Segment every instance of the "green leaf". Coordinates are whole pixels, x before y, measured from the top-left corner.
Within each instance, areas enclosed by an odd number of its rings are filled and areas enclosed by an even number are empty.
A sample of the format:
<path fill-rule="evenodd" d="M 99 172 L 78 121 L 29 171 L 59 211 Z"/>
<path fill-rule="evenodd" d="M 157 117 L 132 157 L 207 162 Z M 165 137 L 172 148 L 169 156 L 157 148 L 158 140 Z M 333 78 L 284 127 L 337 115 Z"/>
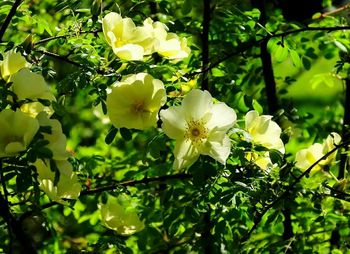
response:
<path fill-rule="evenodd" d="M 302 60 L 303 65 L 306 70 L 310 70 L 311 68 L 311 64 L 310 60 L 306 57 L 303 57 Z"/>
<path fill-rule="evenodd" d="M 129 141 L 132 139 L 132 133 L 129 129 L 125 128 L 121 128 L 120 131 L 120 133 L 122 137 L 124 140 Z"/>
<path fill-rule="evenodd" d="M 190 13 L 192 9 L 192 0 L 185 0 L 182 6 L 181 11 L 183 15 L 186 15 Z"/>
<path fill-rule="evenodd" d="M 275 163 L 280 164 L 282 162 L 283 156 L 284 155 L 280 154 L 282 153 L 277 150 L 272 149 L 272 150 L 269 151 L 269 156 L 270 158 L 272 163 L 275 164 Z"/>
<path fill-rule="evenodd" d="M 290 50 L 286 47 L 281 45 L 279 45 L 273 53 L 272 51 L 273 56 L 275 57 L 276 61 L 280 62 L 284 61 L 287 58 L 289 51 Z"/>
<path fill-rule="evenodd" d="M 114 139 L 118 132 L 118 129 L 113 126 L 112 126 L 105 138 L 105 143 L 108 145 L 112 143 Z"/>
<path fill-rule="evenodd" d="M 294 50 L 290 50 L 290 55 L 293 63 L 295 67 L 300 68 L 302 67 L 302 62 L 300 57 L 298 53 Z"/>

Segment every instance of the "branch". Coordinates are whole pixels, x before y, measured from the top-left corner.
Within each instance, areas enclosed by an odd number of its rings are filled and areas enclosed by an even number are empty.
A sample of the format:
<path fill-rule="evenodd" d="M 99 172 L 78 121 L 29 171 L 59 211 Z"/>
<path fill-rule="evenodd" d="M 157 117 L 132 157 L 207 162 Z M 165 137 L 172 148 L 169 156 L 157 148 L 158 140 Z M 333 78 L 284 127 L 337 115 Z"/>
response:
<path fill-rule="evenodd" d="M 0 29 L 0 42 L 4 41 L 2 40 L 6 30 L 8 27 L 11 21 L 17 10 L 17 9 L 23 0 L 16 0 L 12 6 L 2 25 Z"/>
<path fill-rule="evenodd" d="M 247 234 L 242 238 L 242 242 L 244 242 L 249 239 L 249 238 L 252 233 L 257 227 L 261 221 L 264 215 L 272 208 L 281 200 L 286 196 L 289 194 L 305 175 L 309 174 L 312 169 L 316 166 L 322 161 L 326 159 L 332 154 L 339 149 L 347 146 L 350 144 L 350 140 L 348 140 L 338 145 L 323 156 L 314 163 L 299 176 L 292 182 L 292 184 L 287 187 L 286 190 L 271 203 L 264 208 L 262 212 L 258 214 L 254 221 L 254 224 Z"/>
<path fill-rule="evenodd" d="M 311 31 L 324 31 L 331 32 L 343 30 L 350 30 L 350 26 L 342 26 L 338 27 L 306 27 L 279 33 L 274 33 L 266 36 L 259 40 L 252 39 L 248 41 L 243 43 L 237 47 L 237 49 L 229 53 L 221 59 L 211 64 L 206 68 L 199 71 L 192 72 L 185 74 L 185 77 L 191 77 L 196 75 L 203 74 L 209 71 L 217 66 L 223 62 L 227 61 L 229 59 L 234 56 L 239 55 L 244 53 L 255 46 L 259 45 L 260 44 L 265 41 L 267 41 L 272 38 L 281 37 L 283 38 L 288 36 L 294 34 Z"/>
<path fill-rule="evenodd" d="M 192 178 L 192 175 L 188 174 L 174 174 L 176 175 L 171 175 L 159 176 L 150 178 L 146 177 L 140 180 L 130 180 L 116 183 L 111 185 L 101 186 L 94 189 L 82 191 L 79 196 L 85 196 L 103 192 L 106 191 L 112 191 L 122 186 L 126 187 L 129 186 L 134 186 L 138 184 L 147 184 L 153 182 L 163 182 L 169 180 L 183 180 Z M 54 202 L 50 202 L 40 207 L 39 210 L 44 210 L 59 204 L 60 203 Z M 21 221 L 35 212 L 36 211 L 32 210 L 26 212 L 21 215 L 20 220 Z"/>
<path fill-rule="evenodd" d="M 10 241 L 10 249 L 12 252 L 13 244 L 11 240 L 12 240 L 13 236 L 15 237 L 19 244 L 21 253 L 25 253 L 32 254 L 37 253 L 33 245 L 32 246 L 32 241 L 29 240 L 28 237 L 22 228 L 22 224 L 20 222 L 11 212 L 9 203 L 7 199 L 7 193 L 6 184 L 3 178 L 3 174 L 1 174 L 1 178 L 2 188 L 5 194 L 3 195 L 0 191 L 0 215 L 6 222 L 8 230 Z M 0 160 L 0 170 L 2 173 L 2 163 Z"/>
<path fill-rule="evenodd" d="M 349 130 L 350 124 L 350 79 L 348 78 L 346 79 L 345 80 L 345 94 L 344 109 L 344 113 L 342 131 L 342 139 L 347 141 L 350 137 L 350 128 Z M 338 178 L 340 179 L 344 178 L 346 169 L 347 167 L 347 155 L 346 153 L 342 153 L 340 157 L 340 160 Z"/>
<path fill-rule="evenodd" d="M 268 40 L 265 40 L 260 43 L 260 55 L 262 64 L 264 81 L 265 81 L 266 97 L 269 111 L 270 115 L 276 113 L 279 107 L 278 106 L 278 102 L 276 93 L 276 84 L 273 69 L 272 63 L 272 59 L 270 54 L 268 51 L 267 46 Z M 258 0 L 257 5 L 261 13 L 260 23 L 264 26 L 266 25 L 267 20 L 266 11 L 265 0 Z"/>
<path fill-rule="evenodd" d="M 202 40 L 202 71 L 206 69 L 209 65 L 209 33 L 211 13 L 210 12 L 210 0 L 203 0 L 203 11 L 202 32 L 202 36 L 201 34 Z M 202 78 L 202 84 L 201 86 L 202 90 L 209 90 L 209 86 L 208 73 L 204 71 L 204 74 Z"/>
<path fill-rule="evenodd" d="M 89 195 L 106 191 L 111 191 L 116 189 L 122 186 L 126 187 L 127 186 L 134 186 L 138 184 L 147 184 L 153 182 L 163 182 L 169 180 L 181 179 L 180 180 L 188 179 L 192 178 L 192 175 L 188 174 L 174 174 L 176 175 L 171 175 L 159 176 L 150 178 L 146 177 L 140 180 L 131 180 L 115 183 L 115 184 L 98 187 L 94 189 L 82 191 L 79 196 Z"/>
<path fill-rule="evenodd" d="M 62 39 L 62 38 L 65 39 L 69 37 L 76 37 L 83 34 L 94 34 L 96 36 L 98 35 L 96 34 L 103 31 L 100 29 L 95 29 L 97 30 L 89 31 L 81 31 L 78 33 L 73 35 L 71 34 L 58 35 L 56 36 L 45 38 L 33 43 L 33 45 L 34 47 L 38 45 L 46 43 L 53 40 Z"/>
<path fill-rule="evenodd" d="M 320 17 L 317 19 L 322 19 L 332 15 L 337 14 L 340 12 L 347 10 L 349 7 L 350 9 L 350 4 L 346 4 L 346 5 L 340 7 L 334 10 L 328 12 L 322 13 Z"/>
<path fill-rule="evenodd" d="M 78 67 L 82 67 L 83 66 L 79 63 L 71 60 L 66 57 L 59 55 L 55 53 L 43 50 L 34 50 L 35 52 L 40 53 L 47 56 L 51 57 L 70 64 Z"/>

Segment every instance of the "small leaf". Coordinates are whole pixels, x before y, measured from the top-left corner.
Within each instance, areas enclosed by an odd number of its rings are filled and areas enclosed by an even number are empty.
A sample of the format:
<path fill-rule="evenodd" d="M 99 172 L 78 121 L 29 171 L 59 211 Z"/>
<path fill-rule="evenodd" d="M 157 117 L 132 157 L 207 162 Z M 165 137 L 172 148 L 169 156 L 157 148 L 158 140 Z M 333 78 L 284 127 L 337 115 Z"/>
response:
<path fill-rule="evenodd" d="M 306 70 L 310 70 L 311 68 L 311 63 L 309 59 L 305 57 L 303 57 L 302 60 L 303 65 Z"/>
<path fill-rule="evenodd" d="M 113 126 L 112 126 L 105 138 L 105 143 L 108 145 L 112 143 L 114 139 L 118 132 L 118 129 Z"/>
<path fill-rule="evenodd" d="M 190 13 L 192 9 L 192 0 L 185 0 L 182 6 L 181 11 L 183 15 L 186 15 Z"/>
<path fill-rule="evenodd" d="M 275 52 L 272 53 L 276 60 L 276 61 L 280 62 L 284 61 L 287 57 L 288 55 L 288 51 L 289 51 L 287 47 L 283 46 L 278 46 L 275 51 Z"/>
<path fill-rule="evenodd" d="M 125 128 L 121 128 L 120 131 L 120 133 L 123 139 L 127 141 L 131 140 L 132 138 L 132 134 L 130 130 Z"/>
<path fill-rule="evenodd" d="M 298 53 L 294 50 L 290 50 L 290 55 L 293 63 L 295 67 L 300 68 L 302 67 L 302 62 Z"/>

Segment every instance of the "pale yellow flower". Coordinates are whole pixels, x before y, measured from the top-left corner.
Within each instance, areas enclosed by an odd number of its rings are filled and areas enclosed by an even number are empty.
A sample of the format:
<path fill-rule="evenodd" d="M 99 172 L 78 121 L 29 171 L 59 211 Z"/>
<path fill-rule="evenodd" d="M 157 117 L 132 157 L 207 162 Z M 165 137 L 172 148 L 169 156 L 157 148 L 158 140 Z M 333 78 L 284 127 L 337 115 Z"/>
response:
<path fill-rule="evenodd" d="M 175 170 L 182 169 L 190 166 L 198 159 L 200 155 L 208 155 L 224 165 L 230 153 L 231 143 L 229 138 L 226 134 L 229 129 L 233 126 L 236 120 L 236 112 L 232 109 L 222 102 L 214 104 L 213 99 L 209 92 L 195 89 L 187 94 L 183 100 L 181 106 L 173 106 L 165 110 L 161 110 L 160 115 L 162 122 L 162 128 L 166 135 L 176 140 L 174 152 L 175 160 L 173 166 Z"/>
<path fill-rule="evenodd" d="M 168 33 L 166 38 L 164 40 L 160 40 L 157 48 L 157 52 L 162 56 L 169 59 L 180 59 L 188 57 L 191 51 L 189 47 L 187 45 L 187 39 L 185 38 L 181 38 L 181 39 L 174 33 Z"/>
<path fill-rule="evenodd" d="M 245 129 L 249 134 L 253 143 L 258 144 L 265 147 L 269 149 L 274 149 L 280 151 L 283 155 L 285 152 L 285 150 L 283 142 L 280 138 L 281 133 L 281 129 L 278 124 L 271 120 L 273 116 L 267 115 L 263 115 L 259 116 L 259 112 L 252 110 L 247 113 L 245 117 Z"/>
<path fill-rule="evenodd" d="M 120 58 L 126 60 L 142 60 L 144 55 L 152 52 L 147 52 L 142 45 L 143 44 L 147 45 L 151 35 L 151 31 L 148 30 L 141 27 L 136 27 L 133 21 L 129 18 L 124 18 L 119 14 L 112 12 L 105 16 L 102 20 L 102 26 L 104 35 L 107 42 L 112 48 L 114 53 Z"/>
<path fill-rule="evenodd" d="M 149 31 L 151 31 L 152 35 L 153 41 L 149 40 L 148 48 L 151 44 L 153 47 L 153 51 L 166 58 L 171 59 L 180 59 L 185 58 L 189 55 L 191 50 L 187 45 L 187 38 L 180 38 L 174 33 L 167 33 L 168 29 L 166 25 L 159 21 L 153 22 L 152 18 L 147 18 L 144 22 L 144 27 Z"/>
<path fill-rule="evenodd" d="M 37 120 L 30 117 L 20 111 L 15 112 L 9 109 L 6 109 L 0 112 L 0 157 L 15 156 L 20 152 L 25 151 L 35 135 L 39 129 L 39 124 Z"/>
<path fill-rule="evenodd" d="M 322 151 L 324 149 L 323 148 L 322 144 L 316 143 L 305 149 L 303 149 L 297 152 L 296 157 L 296 167 L 305 170 L 307 169 L 324 155 Z M 321 170 L 320 164 L 317 164 L 311 171 L 311 173 L 317 172 L 317 171 Z"/>
<path fill-rule="evenodd" d="M 341 137 L 338 133 L 334 132 L 333 132 L 329 135 L 328 135 L 326 139 L 323 143 L 323 148 L 322 153 L 325 154 L 335 148 L 335 145 L 339 145 L 341 142 Z M 323 160 L 321 163 L 325 165 L 328 165 L 335 159 L 337 152 L 336 150 L 335 152 L 328 156 L 327 159 Z"/>
<path fill-rule="evenodd" d="M 112 89 L 111 93 L 107 95 L 107 107 L 108 115 L 113 125 L 118 128 L 124 127 L 138 129 L 142 130 L 156 125 L 158 118 L 158 112 L 163 104 L 164 105 L 166 101 L 166 93 L 162 81 L 155 79 L 150 75 L 145 73 L 138 73 L 140 74 L 130 75 L 120 82 L 116 82 Z"/>
<path fill-rule="evenodd" d="M 25 67 L 29 67 L 29 63 L 27 63 L 25 58 L 19 53 L 12 50 L 8 51 L 3 54 L 3 61 L 0 61 L 0 73 L 2 77 L 5 81 L 9 81 L 12 75 L 14 74 L 21 69 Z"/>
<path fill-rule="evenodd" d="M 57 184 L 58 185 L 54 185 L 55 176 L 55 172 L 51 168 L 49 160 L 44 160 L 38 159 L 34 164 L 37 170 L 38 176 L 39 186 L 48 196 L 52 200 L 62 204 L 68 204 L 62 199 L 78 199 L 81 189 L 81 185 L 78 180 L 77 175 L 73 172 L 73 168 L 71 164 L 66 160 L 54 161 L 55 164 L 59 172 L 59 180 Z"/>
<path fill-rule="evenodd" d="M 316 143 L 305 149 L 301 149 L 301 150 L 297 152 L 295 162 L 296 160 L 296 167 L 305 170 L 315 163 L 331 150 L 335 148 L 335 144 L 336 145 L 340 144 L 341 138 L 339 134 L 333 132 L 324 140 L 323 144 Z M 336 152 L 334 152 L 325 159 L 321 161 L 315 166 L 312 168 L 311 173 L 314 173 L 321 170 L 324 166 L 332 163 L 336 156 Z"/>
<path fill-rule="evenodd" d="M 62 127 L 60 122 L 58 120 L 54 119 L 49 119 L 47 115 L 43 112 L 41 112 L 37 117 L 37 118 L 39 122 L 40 126 L 47 126 L 51 127 L 51 132 L 50 134 L 46 133 L 43 133 L 44 139 L 50 142 L 45 146 L 52 151 L 53 155 L 52 159 L 57 160 L 64 160 L 68 158 L 69 154 L 66 150 L 66 137 L 62 131 Z"/>
<path fill-rule="evenodd" d="M 250 161 L 257 165 L 259 167 L 264 170 L 267 170 L 273 167 L 274 166 L 269 156 L 269 154 L 268 152 L 261 154 L 260 154 L 253 152 L 249 152 L 245 153 L 245 158 Z"/>
<path fill-rule="evenodd" d="M 32 72 L 27 68 L 23 68 L 11 77 L 11 81 L 13 82 L 12 86 L 12 90 L 17 96 L 17 100 L 24 100 L 26 99 L 33 100 L 33 102 L 26 103 L 21 106 L 21 110 L 26 113 L 33 117 L 34 117 L 41 112 L 46 112 L 50 117 L 54 112 L 52 106 L 45 106 L 38 101 L 38 99 L 42 99 L 51 101 L 56 101 L 56 100 L 50 89 L 41 75 Z"/>
<path fill-rule="evenodd" d="M 137 214 L 132 208 L 124 207 L 124 205 L 120 204 L 118 199 L 114 198 L 109 198 L 108 203 L 99 205 L 101 213 L 102 220 L 105 226 L 111 229 L 116 231 L 119 235 L 131 235 L 140 231 L 144 229 L 145 226 L 143 220 L 142 222 Z"/>

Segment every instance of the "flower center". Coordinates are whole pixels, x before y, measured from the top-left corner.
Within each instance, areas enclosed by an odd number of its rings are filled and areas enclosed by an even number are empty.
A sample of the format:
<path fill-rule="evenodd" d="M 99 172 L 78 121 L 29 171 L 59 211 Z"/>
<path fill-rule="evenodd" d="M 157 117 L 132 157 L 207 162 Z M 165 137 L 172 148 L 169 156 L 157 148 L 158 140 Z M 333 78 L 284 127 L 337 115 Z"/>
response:
<path fill-rule="evenodd" d="M 132 105 L 132 111 L 135 113 L 141 113 L 145 111 L 144 108 L 144 103 L 142 102 L 136 102 L 136 103 Z"/>
<path fill-rule="evenodd" d="M 188 122 L 187 121 L 187 126 L 185 134 L 185 138 L 188 139 L 189 139 L 196 145 L 202 144 L 204 139 L 206 139 L 208 135 L 208 130 L 205 126 L 203 121 L 199 120 L 198 121 L 192 120 Z"/>

